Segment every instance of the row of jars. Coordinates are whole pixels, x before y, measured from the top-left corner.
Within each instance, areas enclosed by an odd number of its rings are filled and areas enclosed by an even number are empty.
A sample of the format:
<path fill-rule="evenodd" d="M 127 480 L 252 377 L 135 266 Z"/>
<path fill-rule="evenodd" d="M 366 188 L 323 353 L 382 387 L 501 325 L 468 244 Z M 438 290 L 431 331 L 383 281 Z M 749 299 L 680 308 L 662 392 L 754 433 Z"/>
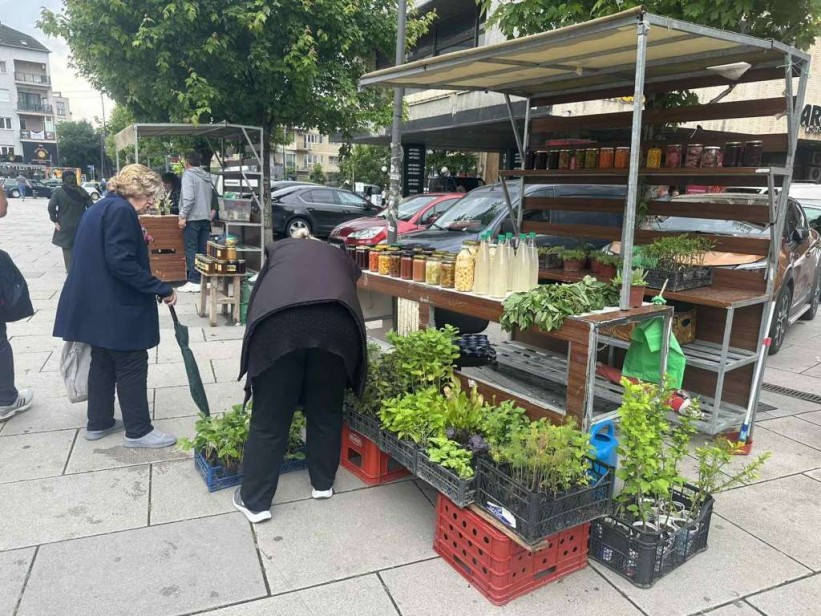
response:
<path fill-rule="evenodd" d="M 651 147 L 645 152 L 644 165 L 648 169 L 672 168 L 759 167 L 762 161 L 763 143 L 757 140 L 744 142 L 728 142 L 723 146 L 705 146 L 701 144 L 669 144 L 664 151 L 661 147 Z M 591 147 L 573 150 L 568 149 L 535 151 L 528 150 L 525 157 L 525 169 L 555 169 L 559 170 L 574 169 L 625 169 L 629 167 L 630 147 Z"/>

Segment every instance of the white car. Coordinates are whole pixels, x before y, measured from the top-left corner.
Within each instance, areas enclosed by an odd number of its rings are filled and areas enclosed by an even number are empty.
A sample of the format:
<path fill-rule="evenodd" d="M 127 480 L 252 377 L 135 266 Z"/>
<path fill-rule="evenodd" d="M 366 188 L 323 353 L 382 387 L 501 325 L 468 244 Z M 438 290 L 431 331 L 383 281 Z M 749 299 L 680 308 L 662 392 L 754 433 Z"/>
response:
<path fill-rule="evenodd" d="M 88 193 L 92 200 L 96 202 L 101 196 L 102 192 L 99 186 L 96 182 L 83 182 L 82 187 Z"/>

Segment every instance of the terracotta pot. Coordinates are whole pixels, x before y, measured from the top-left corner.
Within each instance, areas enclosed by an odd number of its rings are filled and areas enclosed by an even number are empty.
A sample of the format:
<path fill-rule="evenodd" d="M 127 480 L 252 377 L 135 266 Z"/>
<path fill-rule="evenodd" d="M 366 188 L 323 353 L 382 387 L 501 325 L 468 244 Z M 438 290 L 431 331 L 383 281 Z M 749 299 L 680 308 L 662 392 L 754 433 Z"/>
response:
<path fill-rule="evenodd" d="M 596 276 L 598 280 L 605 282 L 609 281 L 616 277 L 617 273 L 617 269 L 615 265 L 605 265 L 599 264 L 598 272 Z"/>
<path fill-rule="evenodd" d="M 590 268 L 592 273 L 595 274 L 600 274 L 602 267 L 606 266 L 602 266 L 600 262 L 594 258 L 591 258 L 591 264 Z"/>
<path fill-rule="evenodd" d="M 583 270 L 585 264 L 585 260 L 581 259 L 573 259 L 571 260 L 564 260 L 563 269 L 568 272 L 577 272 Z"/>
<path fill-rule="evenodd" d="M 644 286 L 632 286 L 630 293 L 630 304 L 631 308 L 637 308 L 642 306 L 644 298 L 646 287 Z"/>

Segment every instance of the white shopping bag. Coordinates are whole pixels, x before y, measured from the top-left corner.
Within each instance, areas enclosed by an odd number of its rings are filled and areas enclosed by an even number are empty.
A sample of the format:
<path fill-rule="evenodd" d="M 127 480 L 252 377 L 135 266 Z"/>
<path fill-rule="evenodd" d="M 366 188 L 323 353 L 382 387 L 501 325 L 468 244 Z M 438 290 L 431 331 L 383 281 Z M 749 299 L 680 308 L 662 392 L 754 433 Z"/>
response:
<path fill-rule="evenodd" d="M 91 346 L 85 343 L 67 341 L 64 344 L 61 357 L 60 371 L 65 383 L 69 400 L 73 403 L 86 401 L 88 397 L 88 382 L 91 359 Z"/>

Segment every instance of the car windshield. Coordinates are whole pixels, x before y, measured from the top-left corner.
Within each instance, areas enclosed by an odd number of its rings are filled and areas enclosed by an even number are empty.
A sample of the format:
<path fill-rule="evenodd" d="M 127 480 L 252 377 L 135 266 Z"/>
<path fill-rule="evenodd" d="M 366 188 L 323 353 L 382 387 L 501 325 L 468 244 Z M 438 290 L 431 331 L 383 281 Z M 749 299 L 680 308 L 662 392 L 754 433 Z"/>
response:
<path fill-rule="evenodd" d="M 407 222 L 411 220 L 418 211 L 436 199 L 436 196 L 422 195 L 407 198 L 399 203 L 397 216 L 398 220 Z M 383 218 L 387 216 L 387 209 L 379 214 Z"/>
<path fill-rule="evenodd" d="M 650 225 L 651 229 L 680 233 L 697 233 L 724 235 L 763 236 L 768 234 L 766 226 L 739 221 L 719 220 L 699 218 L 668 217 L 658 219 Z"/>
<path fill-rule="evenodd" d="M 472 233 L 480 232 L 486 229 L 497 217 L 500 212 L 506 208 L 504 194 L 501 186 L 494 186 L 489 189 L 482 189 L 468 194 L 441 216 L 433 226 L 438 229 L 462 231 Z M 518 201 L 519 196 L 518 189 L 509 184 L 508 190 L 511 201 L 515 205 Z"/>

